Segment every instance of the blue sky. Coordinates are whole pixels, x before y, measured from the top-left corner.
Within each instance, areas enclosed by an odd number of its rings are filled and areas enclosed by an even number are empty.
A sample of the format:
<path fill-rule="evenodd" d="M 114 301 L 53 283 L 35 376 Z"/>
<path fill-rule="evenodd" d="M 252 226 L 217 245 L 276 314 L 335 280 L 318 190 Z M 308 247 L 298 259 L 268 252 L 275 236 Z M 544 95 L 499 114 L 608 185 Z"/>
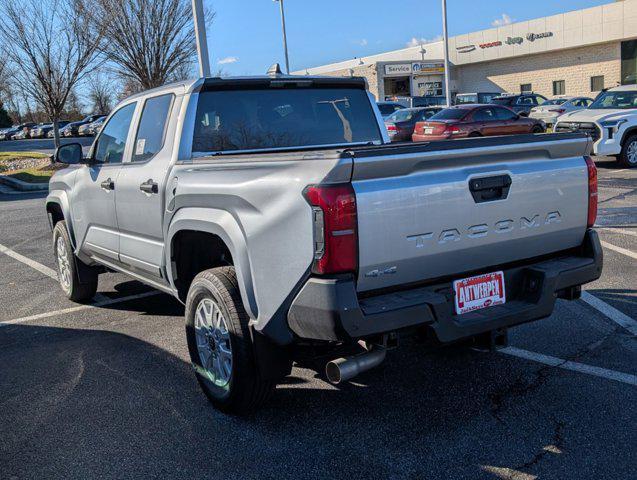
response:
<path fill-rule="evenodd" d="M 402 48 L 413 39 L 431 39 L 441 34 L 441 2 L 437 0 L 285 0 L 285 4 L 291 69 L 295 70 Z M 263 74 L 274 61 L 284 64 L 278 3 L 268 0 L 204 0 L 206 6 L 216 12 L 216 18 L 208 28 L 209 44 L 213 73 L 220 67 L 230 75 Z M 501 0 L 447 0 L 450 36 L 490 28 L 493 21 L 506 19 L 521 21 L 607 3 L 612 0 L 539 0 L 531 1 Z"/>

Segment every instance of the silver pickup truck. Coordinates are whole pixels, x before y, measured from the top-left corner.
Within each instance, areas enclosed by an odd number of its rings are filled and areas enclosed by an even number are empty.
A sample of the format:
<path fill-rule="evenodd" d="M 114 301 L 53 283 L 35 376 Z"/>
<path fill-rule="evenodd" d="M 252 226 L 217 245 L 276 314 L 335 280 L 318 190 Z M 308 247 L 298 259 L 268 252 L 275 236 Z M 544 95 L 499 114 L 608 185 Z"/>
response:
<path fill-rule="evenodd" d="M 63 293 L 76 302 L 87 302 L 95 295 L 100 272 L 119 271 L 174 296 L 185 304 L 186 339 L 197 379 L 213 404 L 223 411 L 241 413 L 257 408 L 291 368 L 293 360 L 325 365 L 327 378 L 336 384 L 380 363 L 400 339 L 415 334 L 434 343 L 463 342 L 492 347 L 506 341 L 507 328 L 551 315 L 557 298 L 578 299 L 582 285 L 601 276 L 603 254 L 593 226 L 597 208 L 596 169 L 590 158 L 591 138 L 581 134 L 509 136 L 416 144 L 390 144 L 379 113 L 363 79 L 271 76 L 229 79 L 211 78 L 170 85 L 126 99 L 110 114 L 86 158 L 78 144 L 65 145 L 56 152 L 55 160 L 70 165 L 53 176 L 46 205 L 53 230 L 54 249 Z"/>

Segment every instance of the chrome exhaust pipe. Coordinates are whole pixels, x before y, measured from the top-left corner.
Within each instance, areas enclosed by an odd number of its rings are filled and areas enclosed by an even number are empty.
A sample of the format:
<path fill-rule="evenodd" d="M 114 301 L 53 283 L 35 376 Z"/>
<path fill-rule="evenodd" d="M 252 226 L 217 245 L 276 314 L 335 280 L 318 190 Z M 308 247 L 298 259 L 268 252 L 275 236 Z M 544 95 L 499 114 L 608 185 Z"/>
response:
<path fill-rule="evenodd" d="M 339 384 L 348 381 L 361 373 L 371 369 L 379 365 L 384 361 L 386 354 L 386 348 L 379 346 L 374 346 L 369 351 L 347 358 L 339 358 L 327 363 L 326 368 L 326 375 L 331 384 Z"/>

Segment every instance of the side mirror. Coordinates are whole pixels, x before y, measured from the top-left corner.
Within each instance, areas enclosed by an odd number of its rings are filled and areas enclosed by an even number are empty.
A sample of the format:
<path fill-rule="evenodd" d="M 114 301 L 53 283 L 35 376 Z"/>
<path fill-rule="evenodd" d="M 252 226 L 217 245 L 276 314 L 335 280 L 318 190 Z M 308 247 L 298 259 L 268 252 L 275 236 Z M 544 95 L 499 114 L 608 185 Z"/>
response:
<path fill-rule="evenodd" d="M 59 163 L 70 165 L 74 165 L 82 162 L 83 158 L 82 146 L 78 143 L 74 143 L 61 146 L 57 149 L 54 155 L 54 162 Z"/>

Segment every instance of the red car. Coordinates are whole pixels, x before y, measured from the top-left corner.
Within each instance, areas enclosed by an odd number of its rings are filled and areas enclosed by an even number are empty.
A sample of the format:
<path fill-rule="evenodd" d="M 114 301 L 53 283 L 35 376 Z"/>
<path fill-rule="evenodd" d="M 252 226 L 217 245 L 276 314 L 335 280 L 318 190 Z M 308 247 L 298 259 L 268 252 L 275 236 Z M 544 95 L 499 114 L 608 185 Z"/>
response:
<path fill-rule="evenodd" d="M 443 110 L 433 116 L 427 121 L 417 123 L 411 139 L 416 142 L 487 136 L 536 133 L 543 133 L 546 129 L 544 123 L 540 120 L 521 116 L 506 107 L 494 105 L 470 104 L 454 106 Z"/>

